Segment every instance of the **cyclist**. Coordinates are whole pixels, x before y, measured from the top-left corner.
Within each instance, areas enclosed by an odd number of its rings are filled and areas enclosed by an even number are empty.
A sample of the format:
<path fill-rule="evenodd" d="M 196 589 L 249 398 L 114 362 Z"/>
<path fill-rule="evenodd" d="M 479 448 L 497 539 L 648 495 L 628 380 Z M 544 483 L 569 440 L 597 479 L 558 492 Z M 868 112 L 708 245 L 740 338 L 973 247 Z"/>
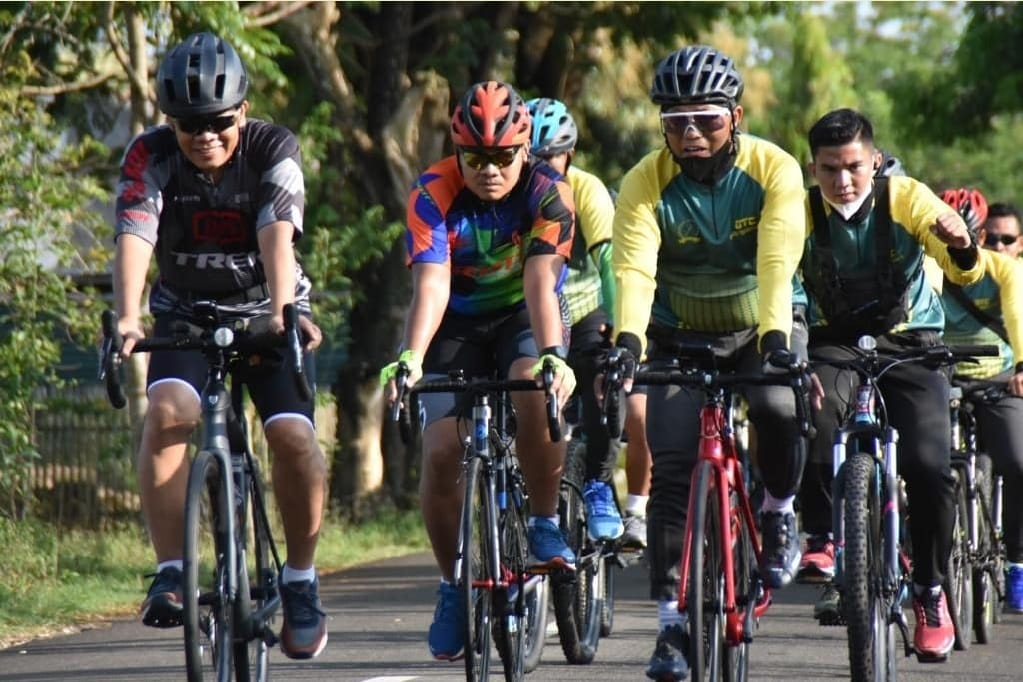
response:
<path fill-rule="evenodd" d="M 554 360 L 556 371 L 554 385 L 560 405 L 572 394 L 576 379 L 567 364 L 566 335 L 558 298 L 573 239 L 574 211 L 571 190 L 554 168 L 529 154 L 531 123 L 525 103 L 510 85 L 495 80 L 473 84 L 459 100 L 452 117 L 451 134 L 456 153 L 429 167 L 414 184 L 408 200 L 406 236 L 413 282 L 413 298 L 407 315 L 399 359 L 410 367 L 410 380 L 445 377 L 450 370 L 463 370 L 467 378 L 500 374 L 512 379 L 536 377 L 544 360 Z M 464 649 L 464 606 L 462 592 L 452 583 L 462 498 L 461 481 L 465 405 L 452 394 L 421 395 L 423 433 L 422 512 L 442 579 L 428 641 L 431 654 L 440 661 L 460 658 Z M 516 449 L 530 494 L 529 547 L 533 566 L 574 568 L 575 557 L 562 535 L 557 519 L 557 500 L 565 443 L 550 443 L 542 393 L 524 392 L 512 395 L 517 417 Z M 381 382 L 389 385 L 397 368 L 397 361 L 382 368 Z M 393 384 L 387 387 L 391 400 L 395 396 Z"/>
<path fill-rule="evenodd" d="M 119 330 L 124 336 L 124 358 L 143 335 L 140 304 L 150 262 L 155 252 L 159 275 L 148 297 L 157 336 L 169 336 L 177 320 L 189 320 L 196 301 L 213 300 L 229 319 L 271 314 L 273 328 L 283 333 L 282 306 L 294 302 L 302 313 L 300 323 L 310 352 L 321 342 L 321 332 L 308 318 L 310 284 L 296 260 L 292 243 L 302 234 L 303 178 L 297 141 L 288 129 L 248 117 L 248 75 L 232 45 L 211 33 L 197 33 L 175 46 L 160 63 L 156 85 L 159 106 L 168 122 L 137 135 L 126 150 L 117 189 L 114 294 Z M 280 579 L 284 621 L 280 639 L 281 651 L 293 658 L 314 658 L 327 642 L 326 623 L 318 595 L 318 582 L 313 562 L 325 496 L 326 463 L 315 436 L 312 401 L 302 401 L 287 368 L 281 362 L 255 364 L 236 370 L 236 378 L 246 381 L 274 455 L 272 474 L 275 498 L 281 509 L 288 556 Z M 188 464 L 186 448 L 200 415 L 199 397 L 206 376 L 207 364 L 201 353 L 153 352 L 147 376 L 148 407 L 143 426 L 138 462 L 143 515 L 157 556 L 157 572 L 141 609 L 142 622 L 153 627 L 181 625 L 182 544 Z"/>
<path fill-rule="evenodd" d="M 565 177 L 572 189 L 576 208 L 576 233 L 568 266 L 568 277 L 562 291 L 562 302 L 567 307 L 570 327 L 569 363 L 578 378 L 577 396 L 582 405 L 582 423 L 587 455 L 584 491 L 589 535 L 595 539 L 614 539 L 621 536 L 624 544 L 641 547 L 646 545 L 645 516 L 646 499 L 630 491 L 642 487 L 642 471 L 639 465 L 648 462 L 648 454 L 635 447 L 627 449 L 627 456 L 640 457 L 644 461 L 626 464 L 627 478 L 640 470 L 641 482 L 629 482 L 630 492 L 626 506 L 626 527 L 616 505 L 613 484 L 617 450 L 601 421 L 600 407 L 592 389 L 600 356 L 612 331 L 615 287 L 611 263 L 611 234 L 614 206 L 611 194 L 597 177 L 572 165 L 578 134 L 576 123 L 564 103 L 554 99 L 538 98 L 527 101 L 532 120 L 531 153 L 543 159 Z M 625 423 L 630 427 L 638 422 L 631 418 Z M 645 437 L 638 437 L 639 444 L 645 443 Z"/>
<path fill-rule="evenodd" d="M 806 209 L 810 228 L 801 265 L 804 284 L 811 298 L 810 360 L 851 358 L 860 335 L 875 335 L 881 353 L 940 343 L 944 318 L 938 297 L 925 278 L 922 265 L 924 252 L 933 257 L 951 280 L 963 285 L 976 281 L 983 273 L 983 260 L 963 220 L 924 185 L 906 176 L 873 179 L 882 158 L 873 145 L 873 127 L 865 116 L 848 108 L 826 113 L 808 132 L 812 158 L 810 169 L 820 188 L 809 190 Z M 900 431 L 900 470 L 906 482 L 913 515 L 914 643 L 920 659 L 943 660 L 953 645 L 954 633 L 940 585 L 951 547 L 953 496 L 949 441 L 948 380 L 943 372 L 907 363 L 890 370 L 880 382 L 891 424 Z M 825 392 L 823 408 L 814 415 L 818 434 L 812 446 L 812 455 L 830 491 L 832 438 L 851 400 L 856 378 L 853 372 L 821 364 L 816 370 Z M 804 525 L 815 535 L 831 532 L 830 498 L 816 485 L 805 485 L 801 497 Z M 814 611 L 824 622 L 835 613 L 820 610 L 821 604 Z"/>
<path fill-rule="evenodd" d="M 797 161 L 774 144 L 741 132 L 743 79 L 731 59 L 714 48 L 700 45 L 681 48 L 658 63 L 650 92 L 653 103 L 658 105 L 665 146 L 647 155 L 625 175 L 617 203 L 612 242 L 618 295 L 614 318 L 618 327 L 616 342 L 628 364 L 641 357 L 649 337 L 651 360 L 668 356 L 678 341 L 711 343 L 723 366 L 747 373 L 790 363 L 790 350 L 806 356 L 793 321 L 793 283 L 805 233 L 802 175 Z M 654 680 L 679 680 L 687 675 L 688 628 L 685 614 L 678 611 L 677 590 L 690 480 L 698 445 L 698 414 L 703 402 L 703 393 L 674 387 L 647 387 L 647 434 L 653 458 L 651 496 L 648 511 L 651 596 L 658 604 L 659 635 L 646 674 Z M 801 553 L 793 505 L 805 455 L 795 414 L 795 399 L 789 387 L 752 387 L 745 392 L 760 443 L 778 444 L 777 448 L 761 448 L 760 460 L 767 490 L 761 516 L 764 541 L 764 573 L 768 583 L 777 588 L 790 583 Z"/>
<path fill-rule="evenodd" d="M 945 340 L 954 344 L 992 344 L 1000 347 L 998 358 L 979 358 L 979 364 L 965 363 L 956 367 L 956 379 L 968 392 L 972 387 L 1003 382 L 1010 394 L 993 403 L 978 400 L 973 407 L 978 426 L 979 447 L 990 455 L 996 467 L 1003 476 L 1005 499 L 1014 501 L 1023 498 L 1023 399 L 1023 361 L 1023 331 L 1023 267 L 1018 260 L 1020 228 L 1018 219 L 1004 209 L 1004 204 L 991 206 L 1003 215 L 992 217 L 983 194 L 976 190 L 960 188 L 944 191 L 942 199 L 958 211 L 970 229 L 976 231 L 978 240 L 988 251 L 985 260 L 985 274 L 979 282 L 961 288 L 945 281 L 941 299 L 946 315 Z M 1023 505 L 1009 504 L 1003 508 L 1004 534 L 1007 563 L 1005 611 L 1023 614 Z"/>

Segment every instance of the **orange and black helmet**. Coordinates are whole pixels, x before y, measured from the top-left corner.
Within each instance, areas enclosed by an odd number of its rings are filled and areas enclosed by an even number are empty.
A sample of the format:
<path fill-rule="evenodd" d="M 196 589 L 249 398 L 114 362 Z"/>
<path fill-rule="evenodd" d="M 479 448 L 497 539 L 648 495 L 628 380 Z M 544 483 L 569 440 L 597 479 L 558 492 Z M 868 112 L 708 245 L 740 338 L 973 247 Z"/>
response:
<path fill-rule="evenodd" d="M 468 89 L 455 108 L 451 125 L 451 136 L 455 145 L 469 147 L 508 147 L 526 144 L 530 142 L 531 122 L 529 112 L 521 96 L 508 84 L 498 81 L 486 81 L 475 84 Z"/>
<path fill-rule="evenodd" d="M 941 195 L 942 200 L 956 210 L 964 220 L 967 226 L 971 231 L 975 231 L 985 223 L 988 213 L 988 204 L 984 196 L 979 190 L 967 188 L 952 188 L 944 191 Z"/>

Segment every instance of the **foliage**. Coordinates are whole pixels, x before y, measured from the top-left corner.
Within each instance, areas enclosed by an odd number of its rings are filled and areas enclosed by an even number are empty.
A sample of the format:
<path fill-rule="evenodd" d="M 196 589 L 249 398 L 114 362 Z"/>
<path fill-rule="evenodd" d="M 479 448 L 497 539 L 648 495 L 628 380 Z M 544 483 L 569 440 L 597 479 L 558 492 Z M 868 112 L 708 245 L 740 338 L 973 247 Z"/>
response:
<path fill-rule="evenodd" d="M 72 282 L 73 273 L 94 269 L 101 254 L 76 248 L 75 238 L 103 234 L 105 228 L 93 202 L 106 200 L 106 193 L 88 170 L 106 155 L 106 150 L 89 138 L 73 144 L 62 136 L 58 125 L 39 103 L 18 96 L 19 87 L 28 70 L 28 61 L 24 59 L 5 64 L 0 92 L 0 176 L 6 179 L 0 186 L 0 322 L 0 387 L 0 478 L 0 514 L 15 515 L 26 498 L 27 477 L 36 453 L 32 428 L 34 414 L 40 406 L 36 388 L 56 382 L 55 369 L 60 357 L 59 341 L 68 338 L 85 344 L 95 318 L 96 298 L 81 295 Z"/>

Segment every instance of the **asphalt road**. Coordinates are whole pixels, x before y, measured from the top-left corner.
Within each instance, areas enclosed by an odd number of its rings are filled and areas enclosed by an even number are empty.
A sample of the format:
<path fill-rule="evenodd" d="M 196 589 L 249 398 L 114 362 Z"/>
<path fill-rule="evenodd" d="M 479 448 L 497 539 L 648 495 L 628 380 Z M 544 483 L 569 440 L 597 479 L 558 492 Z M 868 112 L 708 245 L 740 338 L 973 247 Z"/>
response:
<path fill-rule="evenodd" d="M 428 657 L 424 636 L 432 616 L 437 577 L 430 556 L 418 555 L 365 566 L 322 578 L 321 593 L 329 619 L 329 642 L 323 654 L 313 662 L 292 662 L 273 649 L 271 678 L 279 680 L 334 680 L 346 682 L 400 682 L 465 679 L 462 663 L 437 663 Z M 180 630 L 163 631 L 146 628 L 131 620 L 102 623 L 76 634 L 28 643 L 0 651 L 0 682 L 39 682 L 52 680 L 143 681 L 183 680 L 183 656 Z M 848 679 L 844 629 L 819 627 L 810 615 L 816 589 L 795 585 L 776 594 L 776 598 L 757 631 L 752 650 L 751 679 L 796 681 Z M 531 682 L 564 681 L 642 680 L 654 640 L 656 609 L 646 598 L 646 571 L 642 566 L 633 566 L 619 574 L 613 634 L 601 642 L 595 661 L 587 667 L 566 664 L 552 628 L 539 669 L 528 677 Z M 1023 616 L 1006 616 L 995 629 L 992 644 L 974 645 L 966 652 L 955 652 L 946 664 L 921 664 L 912 658 L 899 660 L 900 679 L 933 682 L 957 680 L 986 681 L 1023 679 Z"/>

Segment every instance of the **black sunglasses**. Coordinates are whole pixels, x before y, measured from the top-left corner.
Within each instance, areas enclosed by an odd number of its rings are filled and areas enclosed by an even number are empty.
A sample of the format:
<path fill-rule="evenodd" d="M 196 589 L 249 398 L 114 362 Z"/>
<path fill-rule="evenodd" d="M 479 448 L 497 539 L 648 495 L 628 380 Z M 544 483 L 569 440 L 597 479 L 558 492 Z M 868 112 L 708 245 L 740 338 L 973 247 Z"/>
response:
<path fill-rule="evenodd" d="M 516 159 L 521 146 L 515 146 L 491 150 L 460 148 L 459 152 L 464 163 L 471 168 L 478 171 L 491 164 L 500 169 L 505 168 L 512 164 Z"/>
<path fill-rule="evenodd" d="M 994 248 L 999 242 L 1006 246 L 1010 246 L 1017 242 L 1019 235 L 997 234 L 988 234 L 985 238 L 985 246 L 992 248 Z"/>
<path fill-rule="evenodd" d="M 230 128 L 235 125 L 240 114 L 237 112 L 232 114 L 213 116 L 202 116 L 176 119 L 176 126 L 181 132 L 192 135 L 210 131 L 216 133 L 220 133 Z"/>

